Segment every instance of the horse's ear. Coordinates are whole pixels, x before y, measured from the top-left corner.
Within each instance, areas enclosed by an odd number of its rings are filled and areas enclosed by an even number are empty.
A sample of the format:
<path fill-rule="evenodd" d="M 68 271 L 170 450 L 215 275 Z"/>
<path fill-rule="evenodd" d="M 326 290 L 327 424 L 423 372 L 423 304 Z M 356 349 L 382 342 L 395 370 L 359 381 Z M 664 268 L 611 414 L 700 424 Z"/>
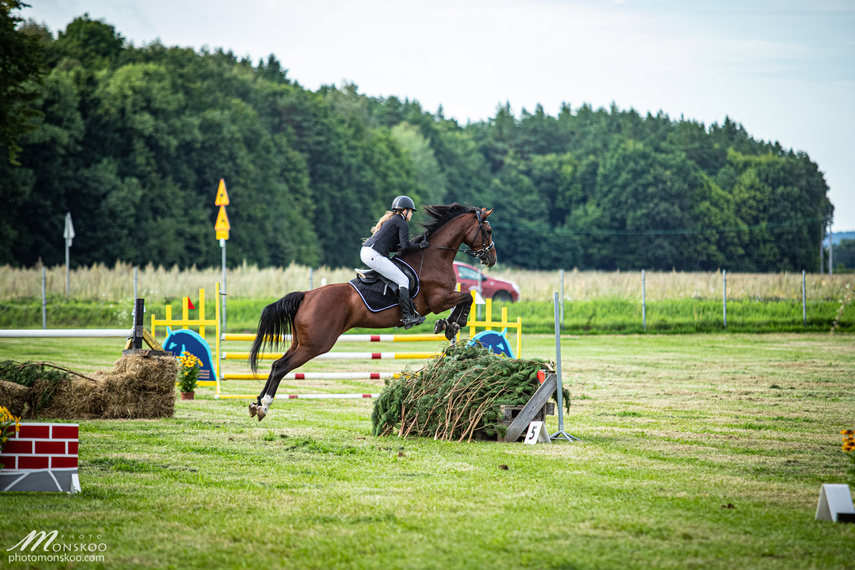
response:
<path fill-rule="evenodd" d="M 482 219 L 486 220 L 489 216 L 493 213 L 494 209 L 490 209 L 484 213 Z"/>

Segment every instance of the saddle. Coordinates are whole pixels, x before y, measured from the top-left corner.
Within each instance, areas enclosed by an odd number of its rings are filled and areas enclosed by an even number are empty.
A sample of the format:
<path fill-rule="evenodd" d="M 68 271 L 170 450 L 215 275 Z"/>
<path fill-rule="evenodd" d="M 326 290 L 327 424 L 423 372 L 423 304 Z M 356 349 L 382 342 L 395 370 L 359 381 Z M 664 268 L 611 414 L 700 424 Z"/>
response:
<path fill-rule="evenodd" d="M 380 273 L 374 270 L 355 268 L 357 277 L 349 282 L 360 296 L 368 309 L 372 312 L 379 312 L 399 305 L 397 295 L 398 286 Z M 405 262 L 397 258 L 392 258 L 393 263 L 404 272 L 408 279 L 411 298 L 415 298 L 419 291 L 419 281 L 416 271 Z"/>

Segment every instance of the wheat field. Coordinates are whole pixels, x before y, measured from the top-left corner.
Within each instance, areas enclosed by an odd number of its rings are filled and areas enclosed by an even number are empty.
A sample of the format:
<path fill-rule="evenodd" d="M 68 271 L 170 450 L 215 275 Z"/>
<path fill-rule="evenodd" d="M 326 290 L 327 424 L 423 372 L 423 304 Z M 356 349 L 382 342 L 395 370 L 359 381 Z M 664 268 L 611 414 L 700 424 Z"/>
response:
<path fill-rule="evenodd" d="M 101 264 L 72 269 L 69 276 L 70 297 L 77 299 L 120 301 L 134 298 L 135 281 L 138 296 L 153 301 L 167 300 L 191 295 L 202 287 L 213 294 L 215 284 L 222 281 L 222 268 L 166 268 L 152 264 L 137 268 L 129 264 L 118 263 L 111 267 Z M 496 268 L 486 274 L 515 282 L 520 286 L 522 301 L 551 301 L 554 292 L 563 290 L 564 299 L 573 301 L 607 298 L 640 300 L 642 295 L 642 275 L 640 271 L 625 272 L 585 271 L 534 271 L 509 268 Z M 351 268 L 312 268 L 298 265 L 264 268 L 246 264 L 227 270 L 225 288 L 228 296 L 247 298 L 279 297 L 290 291 L 311 289 L 329 283 L 347 282 L 354 274 Z M 682 298 L 721 299 L 725 276 L 720 272 L 663 272 L 647 271 L 644 277 L 646 298 L 651 301 Z M 802 273 L 774 273 L 764 274 L 726 273 L 727 298 L 740 299 L 802 299 Z M 0 271 L 0 300 L 42 297 L 42 269 L 1 266 Z M 807 274 L 805 278 L 806 294 L 809 299 L 837 300 L 843 295 L 846 285 L 855 282 L 854 274 L 830 275 Z M 64 296 L 66 292 L 65 266 L 45 267 L 45 289 L 48 296 Z"/>

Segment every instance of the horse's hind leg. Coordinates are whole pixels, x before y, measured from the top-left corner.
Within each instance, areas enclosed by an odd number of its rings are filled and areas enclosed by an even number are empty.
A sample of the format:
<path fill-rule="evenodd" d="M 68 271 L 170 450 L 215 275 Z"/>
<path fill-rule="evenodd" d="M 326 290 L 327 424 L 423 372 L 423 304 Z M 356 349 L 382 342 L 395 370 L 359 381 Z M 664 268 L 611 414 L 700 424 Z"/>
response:
<path fill-rule="evenodd" d="M 284 356 L 273 363 L 267 382 L 257 401 L 249 406 L 250 416 L 257 416 L 260 422 L 266 416 L 273 401 L 281 380 L 291 371 L 298 368 L 319 354 L 328 350 L 316 351 L 308 349 L 303 346 L 298 346 L 292 352 L 291 348 Z"/>
<path fill-rule="evenodd" d="M 261 421 L 266 413 L 273 398 L 271 397 L 265 408 L 264 406 L 264 399 L 266 394 L 270 393 L 275 394 L 275 389 L 271 392 L 271 388 L 276 371 L 284 367 L 286 371 L 280 376 L 280 380 L 287 373 L 287 365 L 294 351 L 293 347 L 289 347 L 288 351 L 280 358 L 275 361 L 272 366 L 264 387 L 257 398 L 257 401 L 249 405 L 249 411 L 250 417 L 254 417 L 259 414 L 259 421 Z M 279 381 L 275 381 L 277 386 Z"/>

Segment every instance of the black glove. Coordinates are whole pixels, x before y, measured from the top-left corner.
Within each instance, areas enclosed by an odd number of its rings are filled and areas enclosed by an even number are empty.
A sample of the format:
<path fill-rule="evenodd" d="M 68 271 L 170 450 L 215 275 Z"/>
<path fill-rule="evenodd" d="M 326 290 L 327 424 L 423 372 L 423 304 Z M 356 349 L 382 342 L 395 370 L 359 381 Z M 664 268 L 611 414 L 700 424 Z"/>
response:
<path fill-rule="evenodd" d="M 419 248 L 422 249 L 427 249 L 430 245 L 428 241 L 426 239 L 419 244 Z"/>

